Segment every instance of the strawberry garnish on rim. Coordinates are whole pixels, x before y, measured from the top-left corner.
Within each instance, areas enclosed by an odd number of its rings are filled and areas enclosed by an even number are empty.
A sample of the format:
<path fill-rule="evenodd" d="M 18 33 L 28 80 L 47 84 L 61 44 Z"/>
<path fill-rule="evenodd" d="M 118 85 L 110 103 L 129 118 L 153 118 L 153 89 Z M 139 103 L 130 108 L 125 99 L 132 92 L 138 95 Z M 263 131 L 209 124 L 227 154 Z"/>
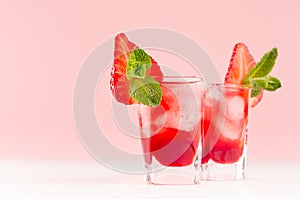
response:
<path fill-rule="evenodd" d="M 247 74 L 256 64 L 253 57 L 250 53 L 246 45 L 242 43 L 237 43 L 239 44 L 236 44 L 233 50 L 233 53 L 231 58 L 230 63 L 225 79 L 225 84 L 234 84 L 241 85 L 243 80 Z M 250 107 L 253 107 L 257 105 L 260 100 L 261 100 L 263 95 L 263 91 L 261 91 L 261 93 L 255 97 L 251 97 L 249 103 Z"/>
<path fill-rule="evenodd" d="M 113 95 L 117 101 L 126 105 L 134 104 L 134 100 L 130 97 L 129 92 L 129 82 L 126 77 L 126 68 L 127 64 L 130 54 L 134 49 L 138 49 L 139 47 L 137 45 L 130 41 L 128 39 L 124 33 L 120 33 L 115 37 L 114 56 L 114 62 L 111 73 L 110 86 Z M 158 76 L 162 77 L 162 73 L 158 64 L 152 57 L 151 59 L 152 63 L 151 67 L 147 73 L 147 75 L 152 76 Z"/>

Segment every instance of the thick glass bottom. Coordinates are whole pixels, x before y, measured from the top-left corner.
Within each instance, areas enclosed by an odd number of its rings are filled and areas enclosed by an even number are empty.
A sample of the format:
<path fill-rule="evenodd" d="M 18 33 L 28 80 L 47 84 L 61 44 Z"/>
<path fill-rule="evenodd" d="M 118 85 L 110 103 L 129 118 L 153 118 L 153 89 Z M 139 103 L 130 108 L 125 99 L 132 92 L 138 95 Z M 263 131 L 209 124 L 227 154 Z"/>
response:
<path fill-rule="evenodd" d="M 241 180 L 246 179 L 246 163 L 247 151 L 247 147 L 245 144 L 243 153 L 241 157 L 238 162 L 233 163 L 229 164 L 221 164 L 217 163 L 212 160 L 209 160 L 208 163 L 201 165 L 201 180 L 212 180 L 216 181 L 221 180 L 219 181 L 226 180 Z"/>
<path fill-rule="evenodd" d="M 158 169 L 154 169 L 150 166 L 146 166 L 146 173 L 145 178 L 147 184 L 164 185 L 184 185 L 199 184 L 200 176 L 200 166 L 198 160 L 196 159 L 193 164 L 186 166 L 177 167 L 167 166 L 162 166 Z"/>

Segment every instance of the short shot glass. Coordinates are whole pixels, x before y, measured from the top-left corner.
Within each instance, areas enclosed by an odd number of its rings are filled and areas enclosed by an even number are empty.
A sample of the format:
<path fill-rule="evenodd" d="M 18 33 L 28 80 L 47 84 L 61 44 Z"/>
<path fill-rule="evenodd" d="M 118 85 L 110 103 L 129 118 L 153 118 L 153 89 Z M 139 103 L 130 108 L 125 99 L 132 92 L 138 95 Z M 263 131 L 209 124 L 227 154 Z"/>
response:
<path fill-rule="evenodd" d="M 138 112 L 141 139 L 143 150 L 146 173 L 146 182 L 149 184 L 198 184 L 200 179 L 201 147 L 201 137 L 202 133 L 201 122 L 202 98 L 204 94 L 205 88 L 203 79 L 199 77 L 189 76 L 165 76 L 161 82 L 162 94 L 162 102 L 156 107 L 141 105 Z"/>
<path fill-rule="evenodd" d="M 246 178 L 247 141 L 248 106 L 250 90 L 246 87 L 234 85 L 212 84 L 207 86 L 207 89 L 203 98 L 203 107 L 202 111 L 203 117 L 202 121 L 203 129 L 203 144 L 201 166 L 201 180 L 240 180 Z"/>

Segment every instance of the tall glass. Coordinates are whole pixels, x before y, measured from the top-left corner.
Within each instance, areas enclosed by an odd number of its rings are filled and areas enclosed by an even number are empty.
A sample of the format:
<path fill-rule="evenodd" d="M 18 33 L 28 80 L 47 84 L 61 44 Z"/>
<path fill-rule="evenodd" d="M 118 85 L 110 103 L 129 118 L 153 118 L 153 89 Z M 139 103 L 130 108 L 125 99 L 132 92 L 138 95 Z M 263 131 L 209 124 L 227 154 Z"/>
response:
<path fill-rule="evenodd" d="M 203 131 L 204 135 L 203 144 L 201 172 L 201 178 L 204 180 L 237 180 L 246 178 L 247 139 L 248 106 L 250 90 L 246 87 L 231 85 L 214 84 L 212 85 L 208 85 L 206 93 L 203 99 Z"/>
<path fill-rule="evenodd" d="M 201 99 L 204 94 L 205 87 L 201 78 L 197 77 L 178 77 L 171 76 L 167 77 L 163 77 L 161 84 L 163 94 L 161 104 L 156 107 L 141 105 L 139 111 L 139 123 L 145 163 L 146 173 L 146 181 L 150 184 L 196 184 L 199 182 L 201 151 Z"/>

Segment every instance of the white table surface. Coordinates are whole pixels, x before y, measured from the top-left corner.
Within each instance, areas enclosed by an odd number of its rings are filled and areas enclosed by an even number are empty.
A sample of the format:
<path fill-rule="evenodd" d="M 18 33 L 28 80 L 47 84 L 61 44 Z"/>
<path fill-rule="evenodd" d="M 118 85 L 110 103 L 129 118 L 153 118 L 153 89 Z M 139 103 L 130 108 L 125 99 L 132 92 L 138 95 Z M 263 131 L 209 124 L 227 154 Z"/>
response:
<path fill-rule="evenodd" d="M 248 163 L 248 179 L 245 181 L 232 181 L 228 182 L 220 181 L 202 181 L 199 185 L 181 186 L 171 186 L 145 185 L 143 176 L 118 173 L 107 168 L 95 161 L 88 161 L 84 162 L 72 161 L 36 160 L 0 160 L 0 199 L 36 199 L 54 198 L 52 199 L 69 198 L 75 199 L 80 198 L 95 198 L 100 199 L 109 198 L 150 199 L 185 198 L 189 199 L 194 198 L 200 199 L 221 198 L 256 199 L 260 198 L 281 199 L 300 199 L 300 162 L 296 163 L 280 163 L 276 162 L 264 163 Z"/>

